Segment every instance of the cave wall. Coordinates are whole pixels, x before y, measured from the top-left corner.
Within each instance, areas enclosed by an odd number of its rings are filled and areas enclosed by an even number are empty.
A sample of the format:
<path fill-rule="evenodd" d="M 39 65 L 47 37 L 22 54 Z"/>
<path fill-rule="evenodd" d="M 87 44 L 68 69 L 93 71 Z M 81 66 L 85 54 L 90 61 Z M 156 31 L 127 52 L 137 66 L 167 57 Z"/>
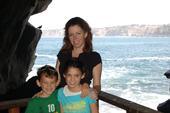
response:
<path fill-rule="evenodd" d="M 4 94 L 10 91 L 15 89 L 20 86 L 24 83 L 28 74 L 30 66 L 30 64 L 32 64 L 38 42 L 40 40 L 42 32 L 39 28 L 36 28 L 29 23 L 28 20 L 29 19 L 31 15 L 35 14 L 40 13 L 45 10 L 52 1 L 53 0 L 1 0 L 0 3 L 0 94 Z"/>

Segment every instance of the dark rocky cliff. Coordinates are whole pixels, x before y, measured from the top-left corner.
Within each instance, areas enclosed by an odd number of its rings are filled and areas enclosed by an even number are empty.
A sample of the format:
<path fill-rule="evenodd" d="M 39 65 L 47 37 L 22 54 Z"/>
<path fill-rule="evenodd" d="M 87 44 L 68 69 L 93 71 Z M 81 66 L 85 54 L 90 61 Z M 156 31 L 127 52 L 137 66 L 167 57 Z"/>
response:
<path fill-rule="evenodd" d="M 51 2 L 53 0 L 1 0 L 0 3 L 0 40 L 1 38 L 0 45 L 0 94 L 4 94 L 20 86 L 24 83 L 29 71 L 30 65 L 33 61 L 35 50 L 42 33 L 40 29 L 33 26 L 29 23 L 28 24 L 28 19 L 29 19 L 31 15 L 42 12 L 42 11 L 47 10 L 46 9 Z"/>

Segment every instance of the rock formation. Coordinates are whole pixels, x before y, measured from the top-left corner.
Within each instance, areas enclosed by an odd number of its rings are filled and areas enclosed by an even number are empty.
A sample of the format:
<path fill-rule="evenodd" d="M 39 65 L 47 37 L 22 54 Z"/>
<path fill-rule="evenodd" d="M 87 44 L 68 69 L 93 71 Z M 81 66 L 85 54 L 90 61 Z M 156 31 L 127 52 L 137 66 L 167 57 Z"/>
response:
<path fill-rule="evenodd" d="M 15 89 L 23 84 L 25 81 L 29 71 L 30 65 L 33 61 L 35 50 L 42 33 L 40 29 L 33 26 L 29 23 L 28 24 L 28 19 L 29 19 L 31 15 L 42 12 L 42 11 L 47 10 L 46 9 L 51 2 L 53 0 L 1 0 L 0 3 L 0 40 L 1 38 L 0 45 L 0 94 L 4 94 L 10 91 Z"/>

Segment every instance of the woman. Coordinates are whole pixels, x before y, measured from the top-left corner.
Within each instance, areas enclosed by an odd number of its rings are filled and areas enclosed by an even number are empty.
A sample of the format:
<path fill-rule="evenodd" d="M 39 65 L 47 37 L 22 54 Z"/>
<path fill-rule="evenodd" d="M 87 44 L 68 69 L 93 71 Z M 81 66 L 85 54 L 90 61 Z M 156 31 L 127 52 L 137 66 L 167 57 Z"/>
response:
<path fill-rule="evenodd" d="M 66 23 L 65 28 L 65 34 L 63 41 L 63 45 L 60 51 L 57 56 L 58 58 L 56 64 L 56 68 L 59 73 L 61 77 L 61 81 L 59 87 L 64 87 L 62 86 L 66 85 L 63 75 L 63 72 L 66 62 L 71 59 L 76 58 L 81 61 L 85 65 L 87 72 L 84 79 L 81 81 L 83 94 L 86 95 L 88 92 L 89 87 L 91 83 L 92 78 L 93 80 L 93 87 L 97 92 L 98 93 L 101 89 L 101 81 L 102 63 L 100 54 L 94 51 L 93 52 L 92 39 L 92 34 L 91 29 L 87 22 L 81 18 L 79 17 L 75 17 L 73 18 L 72 18 Z"/>

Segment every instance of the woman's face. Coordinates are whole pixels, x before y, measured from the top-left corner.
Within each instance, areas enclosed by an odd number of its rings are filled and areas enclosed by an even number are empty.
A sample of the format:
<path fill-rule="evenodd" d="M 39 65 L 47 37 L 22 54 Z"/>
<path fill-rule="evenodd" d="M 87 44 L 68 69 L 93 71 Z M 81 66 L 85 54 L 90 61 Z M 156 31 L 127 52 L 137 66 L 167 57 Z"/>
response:
<path fill-rule="evenodd" d="M 83 48 L 85 44 L 85 40 L 87 36 L 87 32 L 86 34 L 81 27 L 77 25 L 73 25 L 75 26 L 70 26 L 68 30 L 69 39 L 74 49 L 75 48 L 79 48 L 83 49 Z"/>

